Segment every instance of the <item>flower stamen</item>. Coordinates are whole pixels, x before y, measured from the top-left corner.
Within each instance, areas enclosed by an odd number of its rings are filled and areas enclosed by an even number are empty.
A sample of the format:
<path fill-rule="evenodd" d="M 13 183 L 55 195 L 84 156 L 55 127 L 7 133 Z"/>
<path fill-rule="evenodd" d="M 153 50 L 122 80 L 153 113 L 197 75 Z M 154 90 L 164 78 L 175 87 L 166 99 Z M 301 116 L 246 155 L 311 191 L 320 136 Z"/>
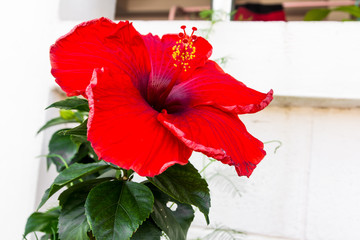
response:
<path fill-rule="evenodd" d="M 196 47 L 192 44 L 197 40 L 197 36 L 193 33 L 198 30 L 197 29 L 196 27 L 192 27 L 192 32 L 190 36 L 185 32 L 186 26 L 184 25 L 180 27 L 183 31 L 178 34 L 179 39 L 173 47 L 172 49 L 173 51 L 172 56 L 175 61 L 174 66 L 175 67 L 180 67 L 186 72 L 190 67 L 190 66 L 189 62 L 193 59 L 195 58 Z"/>

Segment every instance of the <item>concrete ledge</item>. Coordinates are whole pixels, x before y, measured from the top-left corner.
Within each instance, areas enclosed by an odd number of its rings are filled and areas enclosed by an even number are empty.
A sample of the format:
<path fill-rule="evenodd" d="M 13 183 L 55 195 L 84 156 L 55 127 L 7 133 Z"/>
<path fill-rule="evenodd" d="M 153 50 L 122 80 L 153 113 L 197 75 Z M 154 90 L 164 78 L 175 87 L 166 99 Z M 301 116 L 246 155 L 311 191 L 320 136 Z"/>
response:
<path fill-rule="evenodd" d="M 283 96 L 274 96 L 274 100 L 272 102 L 269 107 L 301 107 L 324 108 L 338 108 L 342 109 L 353 108 L 360 108 L 360 99 L 337 99 L 331 98 L 309 97 L 305 97 Z"/>

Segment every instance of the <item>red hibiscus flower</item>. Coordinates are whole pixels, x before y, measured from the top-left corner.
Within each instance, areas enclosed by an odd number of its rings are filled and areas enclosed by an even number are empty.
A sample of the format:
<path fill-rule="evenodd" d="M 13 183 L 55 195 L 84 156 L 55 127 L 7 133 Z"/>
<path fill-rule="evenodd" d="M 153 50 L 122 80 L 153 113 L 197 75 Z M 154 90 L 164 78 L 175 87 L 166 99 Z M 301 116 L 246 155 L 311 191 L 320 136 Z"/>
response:
<path fill-rule="evenodd" d="M 193 150 L 197 151 L 231 166 L 235 166 L 238 175 L 250 176 L 253 170 L 265 155 L 262 142 L 250 135 L 243 124 L 238 118 L 238 114 L 253 113 L 261 110 L 269 104 L 272 99 L 272 91 L 266 94 L 261 93 L 249 88 L 226 73 L 214 62 L 209 59 L 213 47 L 203 38 L 194 35 L 195 27 L 191 35 L 185 34 L 185 25 L 182 33 L 164 35 L 161 39 L 157 36 L 139 34 L 129 22 L 115 23 L 105 18 L 101 18 L 80 24 L 53 45 L 50 50 L 52 73 L 56 81 L 69 96 L 82 95 L 89 100 L 90 110 L 88 124 L 88 139 L 100 158 L 126 169 L 132 169 L 142 176 L 153 176 L 159 174 L 173 164 L 186 164 Z"/>

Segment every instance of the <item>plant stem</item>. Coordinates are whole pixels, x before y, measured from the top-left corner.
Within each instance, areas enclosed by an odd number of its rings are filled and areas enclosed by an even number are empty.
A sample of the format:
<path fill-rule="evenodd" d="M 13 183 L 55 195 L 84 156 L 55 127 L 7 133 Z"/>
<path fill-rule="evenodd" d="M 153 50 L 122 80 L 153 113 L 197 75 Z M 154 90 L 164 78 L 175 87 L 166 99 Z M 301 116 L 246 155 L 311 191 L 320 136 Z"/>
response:
<path fill-rule="evenodd" d="M 278 140 L 272 140 L 270 141 L 264 142 L 264 144 L 273 143 L 274 142 L 280 144 L 274 149 L 274 153 L 276 153 L 278 149 L 282 146 L 282 142 Z"/>
<path fill-rule="evenodd" d="M 206 167 L 207 169 L 211 164 L 215 162 L 214 160 L 209 159 L 210 161 L 208 164 L 203 167 L 203 169 L 198 173 L 201 174 L 205 169 L 206 171 Z"/>

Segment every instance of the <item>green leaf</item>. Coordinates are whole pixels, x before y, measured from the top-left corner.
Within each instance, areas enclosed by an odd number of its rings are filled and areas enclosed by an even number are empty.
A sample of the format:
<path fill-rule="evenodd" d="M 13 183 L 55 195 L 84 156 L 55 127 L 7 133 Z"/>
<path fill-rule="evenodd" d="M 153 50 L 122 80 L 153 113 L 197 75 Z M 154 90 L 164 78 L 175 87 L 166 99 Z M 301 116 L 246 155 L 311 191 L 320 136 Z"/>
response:
<path fill-rule="evenodd" d="M 87 141 L 87 136 L 79 135 L 71 135 L 71 138 L 73 142 L 77 144 L 88 143 L 90 144 L 91 143 Z"/>
<path fill-rule="evenodd" d="M 85 162 L 80 159 L 80 161 L 79 161 L 79 157 L 85 152 L 82 151 L 87 151 L 88 157 L 92 158 L 94 161 L 98 161 L 99 160 L 97 155 L 96 154 L 89 141 L 87 141 L 87 136 L 83 136 L 71 135 L 71 138 L 73 142 L 80 145 L 78 153 L 75 156 L 71 162 Z"/>
<path fill-rule="evenodd" d="M 85 120 L 83 119 L 88 116 L 88 112 L 86 112 L 74 111 L 74 115 L 76 120 L 79 120 L 77 121 L 81 123 Z"/>
<path fill-rule="evenodd" d="M 51 155 L 46 159 L 49 161 L 54 163 L 55 164 L 58 171 L 61 171 L 65 166 L 64 162 L 58 157 L 55 156 L 57 155 L 61 156 L 68 165 L 77 152 L 79 146 L 72 141 L 70 136 L 59 134 L 59 133 L 64 130 L 60 130 L 56 132 L 52 135 L 52 136 L 49 143 L 49 154 L 47 155 Z"/>
<path fill-rule="evenodd" d="M 59 173 L 59 174 L 54 181 L 50 188 L 46 190 L 44 195 L 43 196 L 38 208 L 39 208 L 55 193 L 63 187 L 72 182 L 87 175 L 92 174 L 99 171 L 107 168 L 111 166 L 102 161 L 100 162 L 87 164 L 75 163 L 71 165 L 66 169 Z"/>
<path fill-rule="evenodd" d="M 151 218 L 150 218 L 143 222 L 140 226 L 136 231 L 131 238 L 131 240 L 160 240 L 162 233 L 161 229 L 155 224 Z"/>
<path fill-rule="evenodd" d="M 60 109 L 60 117 L 67 120 L 74 119 L 75 119 L 75 114 L 72 110 Z"/>
<path fill-rule="evenodd" d="M 199 208 L 199 210 L 203 213 L 208 224 L 209 224 L 209 219 L 208 217 L 210 205 L 210 195 L 208 185 L 206 181 L 202 179 L 196 168 L 189 163 L 184 166 L 177 164 L 169 168 L 163 173 L 152 178 L 148 177 L 148 180 L 152 183 L 162 191 L 175 199 L 180 202 L 193 205 Z"/>
<path fill-rule="evenodd" d="M 154 204 L 154 210 L 151 214 L 152 218 L 159 228 L 160 228 L 164 231 L 171 240 L 185 240 L 189 228 L 194 218 L 194 211 L 191 205 L 181 203 L 172 198 L 159 190 L 155 186 L 151 186 L 147 184 L 147 185 L 152 191 L 155 199 Z M 170 203 L 174 204 L 177 206 L 175 210 L 173 210 L 167 206 Z"/>
<path fill-rule="evenodd" d="M 75 128 L 70 130 L 63 131 L 62 134 L 69 135 L 67 134 L 72 134 L 70 135 L 73 142 L 80 145 L 82 144 L 86 145 L 89 151 L 89 154 L 93 159 L 98 160 L 98 158 L 94 150 L 91 145 L 91 144 L 87 139 L 87 132 L 86 134 L 87 128 L 87 120 L 85 120 L 82 124 Z"/>
<path fill-rule="evenodd" d="M 354 6 L 341 6 L 334 9 L 332 10 L 335 11 L 339 11 L 349 13 L 349 14 L 354 16 L 358 18 L 360 17 L 360 8 L 358 6 L 352 5 Z"/>
<path fill-rule="evenodd" d="M 75 110 L 84 111 L 89 111 L 88 101 L 86 99 L 82 99 L 77 97 L 71 97 L 57 102 L 56 102 L 47 107 L 46 109 L 53 108 L 57 108 L 71 110 L 71 109 Z"/>
<path fill-rule="evenodd" d="M 89 159 L 88 152 L 89 154 L 89 147 L 87 143 L 82 143 L 79 147 L 78 151 L 72 159 L 71 163 L 69 164 L 77 163 L 75 162 L 82 163 L 87 163 L 94 162 L 94 160 L 93 159 Z M 87 159 L 93 161 L 87 161 Z"/>
<path fill-rule="evenodd" d="M 62 207 L 61 214 L 60 214 L 58 227 L 59 231 L 59 236 L 61 240 L 80 240 L 87 239 L 87 233 L 90 229 L 85 213 L 85 207 L 84 207 L 86 199 L 91 189 L 100 183 L 111 180 L 111 178 L 103 178 L 99 179 L 96 179 L 77 184 L 71 187 L 62 193 L 59 197 L 59 202 Z"/>
<path fill-rule="evenodd" d="M 87 112 L 83 112 L 63 109 L 60 109 L 60 114 L 61 118 L 68 120 L 76 120 L 76 122 L 81 123 L 84 121 L 84 116 L 85 118 L 88 114 Z"/>
<path fill-rule="evenodd" d="M 59 231 L 59 235 L 60 239 L 65 240 L 80 240 L 87 239 L 87 233 L 90 228 L 87 222 L 84 205 L 88 192 L 86 193 L 81 193 L 73 194 L 73 198 L 69 201 L 64 204 L 62 211 L 59 218 L 59 226 L 58 224 Z"/>
<path fill-rule="evenodd" d="M 88 120 L 87 119 L 78 126 L 74 128 L 67 130 L 63 130 L 60 134 L 66 135 L 81 136 L 87 136 L 87 124 Z"/>
<path fill-rule="evenodd" d="M 104 182 L 109 181 L 115 179 L 112 177 L 102 177 L 104 178 L 93 179 L 76 184 L 70 187 L 61 193 L 58 199 L 59 201 L 59 205 L 62 206 L 69 200 L 75 192 L 82 191 L 87 191 L 88 189 L 88 192 L 94 187 L 99 184 Z"/>
<path fill-rule="evenodd" d="M 320 21 L 324 19 L 328 16 L 331 11 L 330 9 L 325 9 L 321 8 L 319 9 L 312 9 L 307 12 L 304 18 L 304 21 Z"/>
<path fill-rule="evenodd" d="M 204 10 L 199 13 L 200 18 L 207 20 L 211 20 L 213 13 L 214 15 L 214 10 Z"/>
<path fill-rule="evenodd" d="M 133 182 L 123 181 L 114 181 L 100 184 L 91 190 L 86 201 L 85 207 L 88 220 L 94 235 L 99 240 L 106 240 L 110 239 L 125 240 L 129 239 L 138 228 L 143 221 L 149 216 L 152 210 L 154 199 L 152 193 L 149 188 L 142 184 Z"/>
<path fill-rule="evenodd" d="M 50 120 L 41 127 L 37 132 L 37 134 L 46 129 L 53 126 L 61 124 L 70 123 L 76 123 L 77 121 L 73 119 L 69 120 L 64 119 L 60 117 L 56 118 Z"/>
<path fill-rule="evenodd" d="M 60 207 L 56 207 L 56 208 L 51 209 L 44 213 L 40 212 L 36 212 L 34 213 L 28 218 L 25 229 L 24 236 L 28 235 L 29 233 L 37 231 L 51 234 L 55 232 L 56 234 L 57 230 L 58 220 L 60 212 Z"/>

